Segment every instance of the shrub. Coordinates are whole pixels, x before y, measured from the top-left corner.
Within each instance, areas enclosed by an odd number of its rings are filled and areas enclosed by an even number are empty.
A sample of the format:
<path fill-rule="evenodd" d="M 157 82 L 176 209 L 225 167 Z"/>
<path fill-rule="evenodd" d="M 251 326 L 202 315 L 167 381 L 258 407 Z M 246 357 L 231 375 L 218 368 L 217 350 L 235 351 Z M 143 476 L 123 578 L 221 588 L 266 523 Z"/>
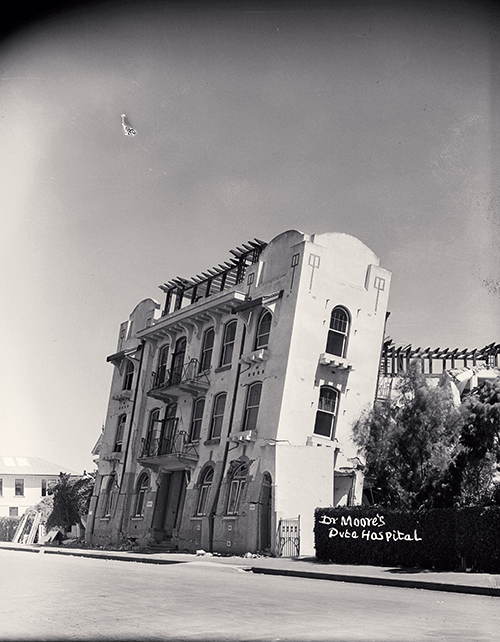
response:
<path fill-rule="evenodd" d="M 0 518 L 0 541 L 6 542 L 10 542 L 13 538 L 21 518 L 19 517 L 11 517 L 5 516 Z"/>

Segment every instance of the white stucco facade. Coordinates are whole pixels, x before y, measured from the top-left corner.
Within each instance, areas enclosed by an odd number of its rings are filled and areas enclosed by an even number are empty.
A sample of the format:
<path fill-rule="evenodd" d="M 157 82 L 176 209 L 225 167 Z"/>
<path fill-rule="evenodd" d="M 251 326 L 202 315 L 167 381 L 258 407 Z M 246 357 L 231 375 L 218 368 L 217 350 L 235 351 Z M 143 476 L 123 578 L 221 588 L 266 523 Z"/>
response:
<path fill-rule="evenodd" d="M 163 311 L 151 298 L 140 303 L 120 330 L 118 350 L 107 359 L 115 365 L 106 424 L 99 446 L 99 472 L 86 537 L 95 543 L 128 539 L 144 544 L 155 541 L 179 550 L 202 549 L 228 553 L 279 549 L 279 520 L 301 516 L 300 554 L 313 554 L 313 517 L 315 507 L 360 502 L 362 488 L 356 452 L 351 440 L 351 424 L 374 401 L 391 277 L 368 246 L 350 235 L 334 233 L 310 235 L 290 229 L 266 244 L 259 241 L 237 249 L 233 261 L 191 279 L 175 279 L 162 286 L 167 298 Z"/>

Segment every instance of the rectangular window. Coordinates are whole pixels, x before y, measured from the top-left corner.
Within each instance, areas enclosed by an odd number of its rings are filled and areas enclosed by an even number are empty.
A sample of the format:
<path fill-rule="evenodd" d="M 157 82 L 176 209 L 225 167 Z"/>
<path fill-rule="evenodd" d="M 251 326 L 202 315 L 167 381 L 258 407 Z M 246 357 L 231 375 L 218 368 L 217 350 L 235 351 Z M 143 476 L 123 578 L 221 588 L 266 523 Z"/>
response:
<path fill-rule="evenodd" d="M 12 517 L 18 517 L 18 507 L 9 507 L 9 516 Z"/>
<path fill-rule="evenodd" d="M 4 479 L 0 478 L 0 496 L 3 496 L 3 480 Z"/>
<path fill-rule="evenodd" d="M 200 490 L 197 509 L 196 514 L 200 516 L 205 514 L 208 495 L 210 489 L 210 485 L 203 485 Z"/>
<path fill-rule="evenodd" d="M 122 414 L 118 419 L 118 423 L 116 435 L 115 439 L 114 452 L 122 452 L 124 433 L 127 416 Z"/>
<path fill-rule="evenodd" d="M 228 504 L 227 514 L 230 515 L 237 514 L 239 507 L 241 497 L 246 484 L 246 480 L 238 479 L 233 479 L 231 483 Z"/>
<path fill-rule="evenodd" d="M 15 479 L 15 496 L 24 496 L 24 479 Z"/>
<path fill-rule="evenodd" d="M 41 496 L 43 497 L 47 495 L 47 481 L 46 479 L 42 479 L 41 482 Z"/>

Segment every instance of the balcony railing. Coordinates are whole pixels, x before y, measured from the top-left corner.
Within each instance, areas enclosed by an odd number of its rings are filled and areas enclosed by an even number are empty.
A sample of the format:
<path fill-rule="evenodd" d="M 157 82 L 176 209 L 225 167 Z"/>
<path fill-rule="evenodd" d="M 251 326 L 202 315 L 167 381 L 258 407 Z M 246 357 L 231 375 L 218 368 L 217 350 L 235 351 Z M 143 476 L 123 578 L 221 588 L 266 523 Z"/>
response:
<path fill-rule="evenodd" d="M 166 423 L 163 435 L 158 436 L 154 433 L 150 433 L 147 438 L 142 440 L 142 450 L 139 459 L 161 458 L 167 456 L 175 456 L 180 458 L 197 459 L 199 456 L 197 448 L 197 442 L 191 442 L 186 431 L 182 430 L 178 431 L 178 418 L 177 418 Z"/>
<path fill-rule="evenodd" d="M 196 396 L 200 393 L 208 389 L 210 382 L 208 376 L 209 370 L 201 370 L 199 361 L 195 358 L 179 366 L 175 366 L 169 369 L 161 368 L 156 372 L 152 372 L 152 383 L 148 395 L 159 398 L 170 398 L 178 396 L 182 391 L 187 392 Z"/>

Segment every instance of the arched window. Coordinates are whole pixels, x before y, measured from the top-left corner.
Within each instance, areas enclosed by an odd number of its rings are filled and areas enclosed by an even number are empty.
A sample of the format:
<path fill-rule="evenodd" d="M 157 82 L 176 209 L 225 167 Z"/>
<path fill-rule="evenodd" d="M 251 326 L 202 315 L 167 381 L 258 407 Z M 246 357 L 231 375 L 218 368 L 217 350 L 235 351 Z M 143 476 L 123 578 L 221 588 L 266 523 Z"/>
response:
<path fill-rule="evenodd" d="M 110 517 L 112 514 L 114 506 L 114 499 L 115 493 L 117 486 L 117 482 L 116 473 L 112 472 L 109 477 L 106 487 L 106 490 L 104 500 L 103 517 Z"/>
<path fill-rule="evenodd" d="M 225 393 L 221 393 L 215 397 L 213 404 L 209 438 L 212 439 L 218 438 L 221 436 L 224 413 L 227 394 Z"/>
<path fill-rule="evenodd" d="M 196 511 L 196 515 L 205 515 L 206 513 L 209 495 L 214 476 L 214 471 L 212 467 L 208 467 L 202 475 L 200 483 L 199 493 L 197 507 Z"/>
<path fill-rule="evenodd" d="M 242 430 L 253 430 L 256 428 L 262 388 L 262 383 L 258 382 L 255 382 L 248 387 L 245 411 L 243 426 Z"/>
<path fill-rule="evenodd" d="M 248 465 L 244 463 L 237 467 L 232 476 L 229 490 L 227 508 L 227 514 L 230 515 L 237 514 L 241 504 L 247 479 L 248 471 Z"/>
<path fill-rule="evenodd" d="M 327 353 L 344 358 L 346 354 L 350 323 L 348 311 L 341 307 L 337 307 L 332 310 L 330 320 L 330 324 L 328 334 L 326 350 Z"/>
<path fill-rule="evenodd" d="M 318 407 L 314 429 L 315 434 L 331 438 L 334 439 L 336 417 L 337 413 L 338 397 L 338 392 L 336 389 L 326 386 L 322 386 L 320 389 L 320 394 L 318 402 Z"/>
<path fill-rule="evenodd" d="M 122 452 L 124 434 L 127 416 L 126 414 L 118 416 L 118 420 L 116 433 L 114 446 L 113 451 L 116 452 Z"/>
<path fill-rule="evenodd" d="M 256 333 L 255 346 L 255 350 L 264 348 L 268 348 L 271 328 L 272 319 L 272 315 L 268 310 L 264 310 L 261 314 L 258 324 Z"/>
<path fill-rule="evenodd" d="M 164 419 L 161 425 L 161 432 L 159 442 L 159 450 L 158 454 L 161 455 L 170 454 L 175 444 L 176 431 L 178 420 L 176 416 L 177 412 L 177 403 L 172 403 L 167 406 L 165 413 Z"/>
<path fill-rule="evenodd" d="M 170 382 L 171 385 L 175 385 L 181 382 L 182 378 L 187 342 L 186 337 L 182 337 L 176 342 L 175 349 L 174 353 L 172 357 L 172 364 Z"/>
<path fill-rule="evenodd" d="M 190 430 L 189 439 L 191 441 L 195 441 L 199 440 L 201 433 L 201 427 L 202 423 L 205 404 L 205 398 L 200 398 L 195 401 L 193 407 L 193 411 Z"/>
<path fill-rule="evenodd" d="M 143 456 L 153 456 L 156 454 L 158 446 L 158 440 L 160 429 L 160 409 L 156 408 L 151 411 L 149 415 L 148 428 L 144 446 Z"/>
<path fill-rule="evenodd" d="M 158 359 L 157 374 L 157 378 L 156 385 L 160 386 L 165 384 L 167 380 L 167 366 L 169 350 L 169 345 L 164 345 L 160 350 Z"/>
<path fill-rule="evenodd" d="M 137 484 L 137 493 L 135 507 L 135 517 L 141 517 L 144 515 L 145 499 L 149 486 L 149 479 L 148 474 L 144 472 L 139 477 Z"/>
<path fill-rule="evenodd" d="M 237 323 L 236 319 L 226 324 L 224 330 L 221 354 L 220 365 L 221 366 L 227 365 L 231 364 L 232 360 L 236 334 Z"/>
<path fill-rule="evenodd" d="M 201 357 L 200 360 L 200 372 L 202 372 L 210 370 L 212 361 L 215 333 L 214 328 L 209 328 L 204 334 Z"/>
<path fill-rule="evenodd" d="M 129 359 L 125 359 L 125 369 L 123 381 L 123 390 L 132 390 L 132 385 L 134 373 L 134 367 L 133 362 Z"/>

